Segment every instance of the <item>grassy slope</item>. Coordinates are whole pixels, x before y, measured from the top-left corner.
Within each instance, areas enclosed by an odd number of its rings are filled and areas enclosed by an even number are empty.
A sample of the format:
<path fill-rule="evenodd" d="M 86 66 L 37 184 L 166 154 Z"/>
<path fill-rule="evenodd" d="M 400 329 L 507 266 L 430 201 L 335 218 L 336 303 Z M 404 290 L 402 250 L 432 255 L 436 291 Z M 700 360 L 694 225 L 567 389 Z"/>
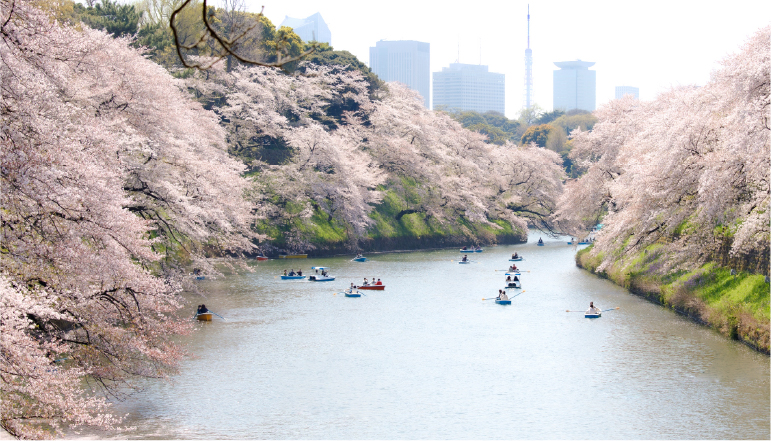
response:
<path fill-rule="evenodd" d="M 652 245 L 638 255 L 615 264 L 604 272 L 597 273 L 596 268 L 602 260 L 600 256 L 592 256 L 589 248 L 579 251 L 576 257 L 577 264 L 634 292 L 675 310 L 715 329 L 727 337 L 740 340 L 761 352 L 769 354 L 769 324 L 771 320 L 771 311 L 769 305 L 769 284 L 765 280 L 765 276 L 743 272 L 731 275 L 732 270 L 708 263 L 690 272 L 682 271 L 660 275 L 656 270 L 659 245 Z"/>

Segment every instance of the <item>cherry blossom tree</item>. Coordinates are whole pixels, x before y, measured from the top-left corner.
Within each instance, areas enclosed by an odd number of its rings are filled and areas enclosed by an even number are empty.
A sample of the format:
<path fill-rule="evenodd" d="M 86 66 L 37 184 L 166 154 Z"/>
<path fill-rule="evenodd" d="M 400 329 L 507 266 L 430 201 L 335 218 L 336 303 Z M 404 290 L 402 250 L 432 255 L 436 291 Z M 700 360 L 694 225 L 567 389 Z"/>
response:
<path fill-rule="evenodd" d="M 206 250 L 239 253 L 254 250 L 251 207 L 243 198 L 249 183 L 240 176 L 244 166 L 227 155 L 224 133 L 215 116 L 187 97 L 178 80 L 128 46 L 129 41 L 89 29 L 75 30 L 53 21 L 26 1 L 2 1 L 0 60 L 2 122 L 0 160 L 1 241 L 0 264 L 0 351 L 1 426 L 16 437 L 42 437 L 61 432 L 62 424 L 115 427 L 119 420 L 110 416 L 104 394 L 120 395 L 135 377 L 163 377 L 173 372 L 183 352 L 172 339 L 189 331 L 189 323 L 175 316 L 183 302 L 178 295 L 184 280 L 181 266 L 185 261 L 203 264 Z"/>
<path fill-rule="evenodd" d="M 769 156 L 769 28 L 765 28 L 749 39 L 740 52 L 725 59 L 708 84 L 701 88 L 681 87 L 662 94 L 651 102 L 638 102 L 628 99 L 613 101 L 595 113 L 600 121 L 591 132 L 573 133 L 574 150 L 570 155 L 588 170 L 578 181 L 568 183 L 555 217 L 564 228 L 577 234 L 589 227 L 607 212 L 594 252 L 605 254 L 604 268 L 622 253 L 634 252 L 654 242 L 672 242 L 670 266 L 707 260 L 726 241 L 730 242 L 730 254 L 737 256 L 748 253 L 768 254 Z"/>

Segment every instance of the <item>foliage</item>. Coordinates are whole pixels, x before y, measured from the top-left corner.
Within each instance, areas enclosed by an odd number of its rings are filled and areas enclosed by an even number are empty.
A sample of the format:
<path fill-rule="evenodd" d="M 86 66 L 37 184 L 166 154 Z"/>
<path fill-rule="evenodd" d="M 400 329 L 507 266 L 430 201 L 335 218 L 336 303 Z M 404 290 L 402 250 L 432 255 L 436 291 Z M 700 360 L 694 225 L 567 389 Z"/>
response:
<path fill-rule="evenodd" d="M 335 51 L 332 46 L 326 43 L 318 43 L 314 52 L 307 56 L 304 60 L 309 62 L 303 65 L 312 64 L 322 66 L 339 66 L 349 70 L 355 70 L 361 73 L 367 80 L 369 84 L 369 90 L 371 97 L 375 98 L 375 93 L 384 86 L 384 82 L 375 75 L 366 64 L 362 63 L 356 56 L 347 51 Z M 311 49 L 310 45 L 306 44 L 304 50 L 307 51 Z M 302 67 L 298 71 L 305 74 L 306 68 Z"/>
<path fill-rule="evenodd" d="M 240 176 L 244 166 L 227 155 L 223 132 L 213 115 L 185 96 L 178 81 L 120 39 L 86 28 L 79 31 L 59 24 L 23 0 L 12 5 L 2 1 L 2 10 L 7 12 L 0 31 L 2 130 L 0 134 L 0 238 L 0 332 L 2 336 L 0 366 L 0 425 L 14 436 L 39 438 L 59 433 L 63 424 L 114 427 L 119 420 L 108 415 L 107 401 L 96 390 L 119 396 L 135 377 L 163 377 L 174 371 L 183 352 L 173 339 L 190 328 L 176 313 L 182 304 L 178 293 L 185 281 L 182 258 L 210 271 L 203 257 L 205 250 L 239 253 L 253 250 L 250 206 L 242 199 L 248 183 Z"/>
<path fill-rule="evenodd" d="M 521 137 L 521 144 L 526 145 L 532 143 L 540 147 L 546 147 L 547 142 L 550 135 L 555 129 L 549 124 L 543 124 L 536 126 L 530 126 Z"/>
<path fill-rule="evenodd" d="M 534 123 L 539 125 L 548 124 L 557 119 L 565 115 L 565 112 L 559 109 L 557 109 L 550 112 L 545 112 L 540 115 L 534 122 Z"/>
<path fill-rule="evenodd" d="M 85 7 L 77 2 L 74 6 L 75 12 L 80 18 L 85 23 L 92 28 L 102 30 L 116 37 L 128 36 L 132 36 L 137 33 L 138 27 L 142 12 L 136 10 L 135 5 L 121 5 L 110 0 L 103 0 L 94 6 Z"/>
<path fill-rule="evenodd" d="M 723 251 L 736 258 L 759 256 L 765 267 L 755 269 L 767 273 L 769 249 L 769 176 L 770 162 L 768 111 L 771 105 L 768 71 L 771 67 L 769 48 L 770 28 L 766 27 L 749 39 L 740 52 L 723 60 L 721 69 L 713 73 L 710 82 L 703 87 L 679 87 L 661 95 L 649 103 L 627 98 L 612 101 L 595 113 L 599 120 L 591 132 L 574 131 L 571 158 L 588 171 L 579 179 L 568 183 L 555 216 L 565 230 L 577 235 L 594 225 L 607 209 L 593 253 L 606 252 L 600 272 L 625 253 L 635 253 L 653 243 L 666 244 L 661 264 L 668 268 L 691 267 L 712 259 Z M 686 220 L 689 226 L 686 233 L 681 227 Z"/>
<path fill-rule="evenodd" d="M 472 111 L 459 111 L 449 113 L 452 118 L 461 123 L 463 127 L 487 136 L 487 142 L 499 145 L 503 145 L 508 141 L 514 142 L 520 139 L 521 135 L 520 131 L 521 127 L 519 122 L 515 120 L 510 120 L 503 115 L 494 111 L 490 111 L 483 113 Z"/>

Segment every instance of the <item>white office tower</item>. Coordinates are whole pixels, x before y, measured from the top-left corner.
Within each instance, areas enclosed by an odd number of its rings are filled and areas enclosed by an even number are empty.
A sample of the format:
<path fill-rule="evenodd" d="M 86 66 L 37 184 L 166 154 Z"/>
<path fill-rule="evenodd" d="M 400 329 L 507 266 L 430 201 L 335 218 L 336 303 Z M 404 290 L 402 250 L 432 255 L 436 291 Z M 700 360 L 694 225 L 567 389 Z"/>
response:
<path fill-rule="evenodd" d="M 577 60 L 576 61 L 556 62 L 554 64 L 561 69 L 553 71 L 553 109 L 567 111 L 575 109 L 590 111 L 596 110 L 596 71 L 587 69 L 596 63 Z"/>
<path fill-rule="evenodd" d="M 639 100 L 639 88 L 630 86 L 615 86 L 615 99 L 619 99 L 627 95 L 632 95 L 635 99 Z"/>
<path fill-rule="evenodd" d="M 327 25 L 319 13 L 316 13 L 304 19 L 293 18 L 286 16 L 279 27 L 286 26 L 292 28 L 295 33 L 305 42 L 315 41 L 331 45 L 331 33 Z"/>
<path fill-rule="evenodd" d="M 426 108 L 430 108 L 430 43 L 409 40 L 393 41 L 379 40 L 374 47 L 370 47 L 370 69 L 382 80 L 386 82 L 398 81 L 421 94 Z"/>
<path fill-rule="evenodd" d="M 443 68 L 441 72 L 433 72 L 433 88 L 434 96 L 433 109 L 444 108 L 451 111 L 456 110 L 469 110 L 483 113 L 489 111 L 495 111 L 505 115 L 505 74 L 488 72 L 488 66 L 456 63 L 451 63 L 449 67 Z"/>

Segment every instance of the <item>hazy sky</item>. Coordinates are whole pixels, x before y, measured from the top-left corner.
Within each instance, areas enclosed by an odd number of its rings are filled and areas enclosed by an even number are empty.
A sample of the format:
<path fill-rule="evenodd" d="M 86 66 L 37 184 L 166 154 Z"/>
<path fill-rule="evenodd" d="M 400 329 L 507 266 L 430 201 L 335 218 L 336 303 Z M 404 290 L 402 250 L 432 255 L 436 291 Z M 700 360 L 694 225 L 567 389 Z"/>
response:
<path fill-rule="evenodd" d="M 457 59 L 460 51 L 460 62 L 489 65 L 490 71 L 506 74 L 506 116 L 516 118 L 523 104 L 524 76 L 524 52 L 527 42 L 527 9 L 530 4 L 530 34 L 534 60 L 534 101 L 547 110 L 552 110 L 552 71 L 557 69 L 553 62 L 579 59 L 596 62 L 598 106 L 614 98 L 615 86 L 626 85 L 639 87 L 641 99 L 648 100 L 672 86 L 688 84 L 704 85 L 722 57 L 738 50 L 743 42 L 758 29 L 771 23 L 771 1 L 644 1 L 490 1 L 480 0 L 462 3 L 413 0 L 368 1 L 246 0 L 251 11 L 258 11 L 261 5 L 265 5 L 265 15 L 277 26 L 288 16 L 302 19 L 319 11 L 331 30 L 333 48 L 350 52 L 369 65 L 369 48 L 379 40 L 415 40 L 430 43 L 431 72 L 439 71 Z"/>

